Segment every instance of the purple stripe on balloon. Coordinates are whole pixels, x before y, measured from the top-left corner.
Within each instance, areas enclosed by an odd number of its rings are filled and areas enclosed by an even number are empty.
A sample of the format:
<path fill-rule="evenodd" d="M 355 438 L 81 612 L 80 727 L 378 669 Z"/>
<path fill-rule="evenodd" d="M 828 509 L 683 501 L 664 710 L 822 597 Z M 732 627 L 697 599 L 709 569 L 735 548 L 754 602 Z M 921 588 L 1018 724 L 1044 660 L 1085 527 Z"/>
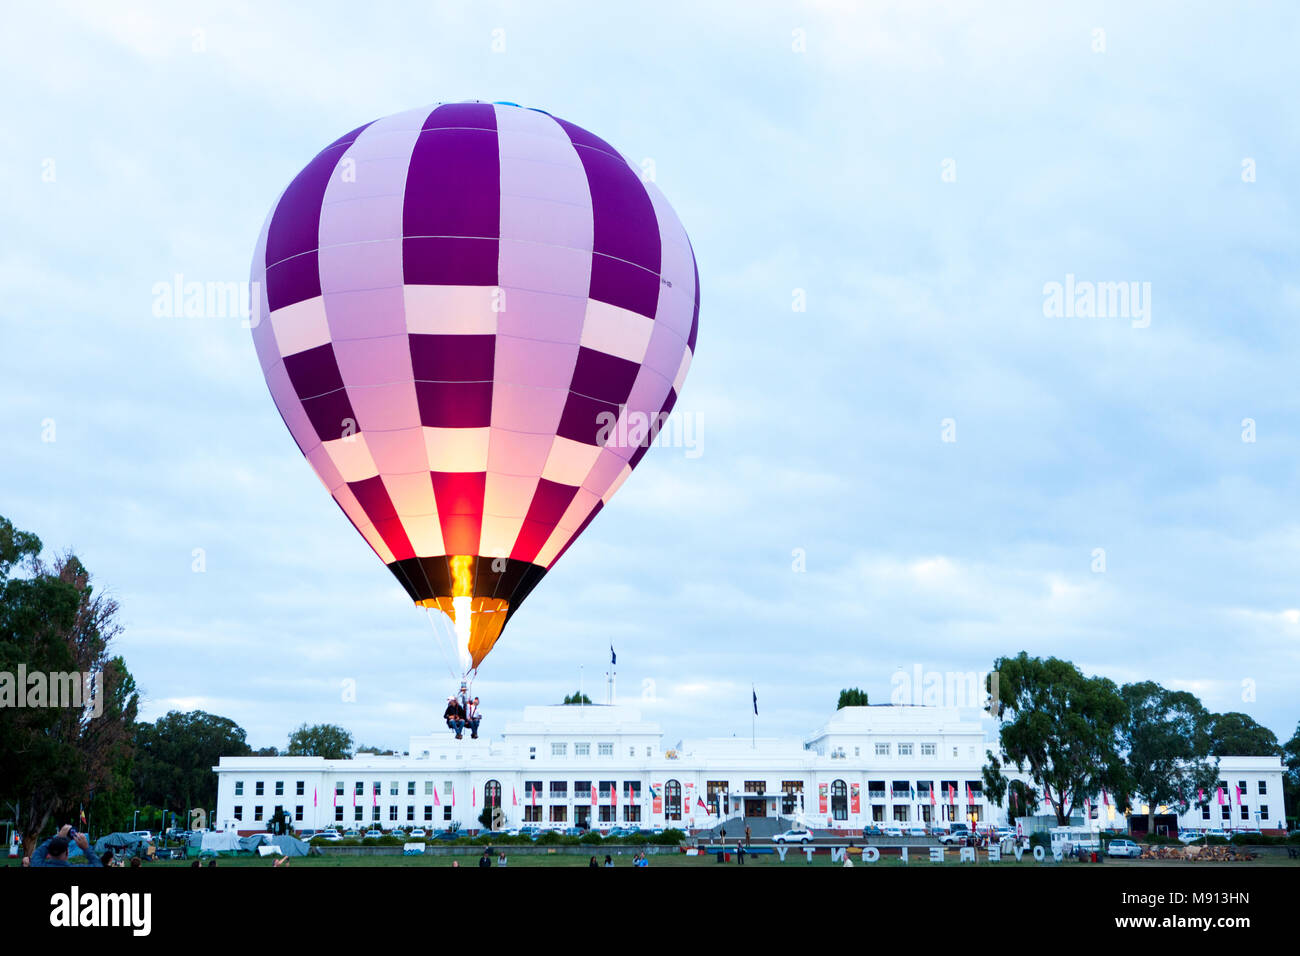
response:
<path fill-rule="evenodd" d="M 495 336 L 464 334 L 411 334 L 409 338 L 414 380 L 428 382 L 491 382 L 494 377 Z"/>
<path fill-rule="evenodd" d="M 315 253 L 318 247 L 320 213 L 327 185 L 339 159 L 366 126 L 362 126 L 340 138 L 320 153 L 297 175 L 281 197 L 272 216 L 267 238 L 266 253 L 268 296 L 273 310 L 320 295 L 320 282 Z M 275 268 L 280 263 L 286 263 L 285 268 Z M 287 260 L 296 260 L 289 266 Z"/>
<path fill-rule="evenodd" d="M 500 164 L 494 112 L 489 104 L 449 104 L 436 108 L 428 118 L 412 153 L 403 205 L 403 260 L 405 281 L 409 284 L 496 285 L 497 279 L 498 240 L 500 233 Z"/>
<path fill-rule="evenodd" d="M 639 177 L 622 159 L 596 149 L 578 148 L 578 153 L 587 176 L 593 215 L 593 254 L 590 297 L 654 318 L 658 301 L 661 263 L 661 243 L 659 227 L 651 199 Z"/>
<path fill-rule="evenodd" d="M 574 124 L 559 118 L 552 117 L 565 131 L 575 146 L 591 148 L 605 153 L 617 159 L 621 162 L 625 162 L 620 154 L 609 144 L 601 138 Z"/>
<path fill-rule="evenodd" d="M 329 343 L 284 357 L 285 368 L 299 398 L 304 400 L 343 388 L 344 385 L 332 347 Z"/>
<path fill-rule="evenodd" d="M 615 427 L 619 413 L 619 405 L 572 393 L 568 395 L 556 434 L 561 437 L 589 445 L 603 445 L 602 434 L 608 439 Z"/>
<path fill-rule="evenodd" d="M 580 347 L 570 387 L 571 391 L 580 395 L 619 405 L 627 401 L 637 377 L 640 367 L 637 363 L 593 349 Z"/>
<path fill-rule="evenodd" d="M 692 321 L 687 343 L 690 350 L 694 354 L 698 329 L 698 323 L 700 303 L 700 290 L 698 264 L 695 259 L 692 246 L 691 252 L 694 269 L 694 301 Z"/>
<path fill-rule="evenodd" d="M 421 425 L 428 427 L 487 427 L 491 425 L 492 391 L 493 385 L 492 381 L 462 383 L 458 382 L 432 382 L 416 381 L 415 387 Z"/>
<path fill-rule="evenodd" d="M 304 400 L 302 405 L 318 437 L 322 442 L 339 439 L 356 432 L 356 417 L 345 389 L 341 389 Z"/>
<path fill-rule="evenodd" d="M 664 404 L 653 421 L 652 434 L 646 435 L 640 447 L 633 453 L 628 462 L 630 467 L 635 469 L 642 458 L 648 450 L 658 433 L 664 426 L 677 400 L 677 394 L 675 390 L 671 390 Z"/>

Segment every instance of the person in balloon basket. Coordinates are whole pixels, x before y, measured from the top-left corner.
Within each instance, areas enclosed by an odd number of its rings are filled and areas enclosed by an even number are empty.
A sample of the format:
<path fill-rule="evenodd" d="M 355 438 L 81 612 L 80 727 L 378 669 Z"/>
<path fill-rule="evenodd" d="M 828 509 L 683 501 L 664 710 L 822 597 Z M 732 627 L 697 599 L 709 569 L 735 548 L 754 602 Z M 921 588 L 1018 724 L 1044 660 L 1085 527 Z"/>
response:
<path fill-rule="evenodd" d="M 447 705 L 443 715 L 448 727 L 454 731 L 456 739 L 462 738 L 466 712 L 457 699 L 453 696 L 448 698 Z"/>
<path fill-rule="evenodd" d="M 481 718 L 479 711 L 479 698 L 475 697 L 466 703 L 465 714 L 465 724 L 471 731 L 471 739 L 478 739 L 478 730 Z"/>

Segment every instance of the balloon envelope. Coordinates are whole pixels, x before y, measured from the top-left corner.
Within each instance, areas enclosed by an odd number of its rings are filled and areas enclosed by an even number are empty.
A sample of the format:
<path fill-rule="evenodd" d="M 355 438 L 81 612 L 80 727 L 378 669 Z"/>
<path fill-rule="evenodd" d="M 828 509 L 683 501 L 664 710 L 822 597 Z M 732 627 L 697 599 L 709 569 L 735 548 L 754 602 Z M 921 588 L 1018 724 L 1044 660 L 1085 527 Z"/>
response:
<path fill-rule="evenodd" d="M 662 194 L 607 143 L 572 123 L 512 104 L 471 102 L 420 108 L 377 120 L 350 132 L 321 151 L 283 190 L 262 231 L 253 261 L 255 347 L 273 399 L 298 446 L 348 518 L 417 604 L 443 609 L 465 631 L 474 668 L 493 646 L 507 620 L 635 468 L 676 400 L 693 355 L 698 322 L 698 271 L 687 234 Z"/>

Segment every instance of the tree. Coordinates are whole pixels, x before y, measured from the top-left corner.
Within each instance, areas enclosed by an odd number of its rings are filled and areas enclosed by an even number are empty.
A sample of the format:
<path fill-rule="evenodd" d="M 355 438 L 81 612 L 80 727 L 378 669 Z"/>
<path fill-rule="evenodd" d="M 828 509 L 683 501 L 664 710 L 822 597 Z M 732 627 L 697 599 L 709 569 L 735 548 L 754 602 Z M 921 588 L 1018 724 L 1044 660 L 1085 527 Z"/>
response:
<path fill-rule="evenodd" d="M 1001 702 L 999 735 L 1002 751 L 1043 793 L 1061 826 L 1066 825 L 1072 812 L 1087 795 L 1106 788 L 1120 796 L 1124 766 L 1117 747 L 1117 731 L 1126 709 L 1115 685 L 1105 678 L 1087 678 L 1072 663 L 1054 658 L 1031 658 L 1023 651 L 1014 658 L 1000 658 L 994 663 Z M 1000 766 L 985 768 L 990 774 L 1002 772 Z"/>
<path fill-rule="evenodd" d="M 337 725 L 323 724 L 309 726 L 304 723 L 290 735 L 287 756 L 316 756 L 331 759 L 344 759 L 352 756 L 353 748 L 353 738 L 350 732 Z"/>
<path fill-rule="evenodd" d="M 1284 814 L 1288 806 L 1292 817 L 1300 815 L 1300 722 L 1294 734 L 1283 747 L 1283 759 L 1287 769 L 1283 778 L 1283 784 L 1285 803 Z"/>
<path fill-rule="evenodd" d="M 1198 792 L 1210 789 L 1218 778 L 1218 760 L 1212 756 L 1211 726 L 1213 718 L 1195 695 L 1184 691 L 1170 691 L 1153 681 L 1125 685 L 1121 690 L 1126 712 L 1119 728 L 1121 748 L 1124 752 L 1126 779 L 1125 793 L 1142 799 L 1147 805 L 1147 833 L 1154 833 L 1157 806 L 1174 805 L 1185 814 Z"/>
<path fill-rule="evenodd" d="M 175 810 L 215 807 L 217 796 L 216 778 L 212 771 L 222 756 L 244 756 L 252 754 L 244 730 L 231 719 L 198 710 L 188 712 L 171 711 L 153 723 L 140 723 L 136 729 L 136 746 L 137 756 L 134 774 L 137 797 L 144 804 Z"/>
<path fill-rule="evenodd" d="M 94 591 L 88 570 L 73 554 L 58 555 L 49 566 L 40 559 L 42 545 L 37 535 L 17 530 L 0 516 L 0 680 L 0 799 L 11 808 L 23 841 L 23 853 L 30 853 L 53 815 L 63 822 L 76 822 L 94 796 L 120 784 L 120 775 L 131 754 L 131 730 L 139 704 L 133 681 L 121 659 L 108 657 L 108 646 L 120 631 L 117 602 Z M 25 672 L 26 678 L 22 687 L 14 676 Z"/>
<path fill-rule="evenodd" d="M 841 689 L 837 706 L 837 710 L 852 706 L 868 706 L 868 693 L 858 688 Z"/>
<path fill-rule="evenodd" d="M 395 755 L 395 751 L 370 745 L 363 745 L 356 748 L 356 754 L 391 755 Z"/>
<path fill-rule="evenodd" d="M 1038 791 L 1022 780 L 1008 778 L 1002 772 L 1002 763 L 992 751 L 986 751 L 987 763 L 982 771 L 985 796 L 1007 810 L 1009 821 L 1013 823 L 1019 816 L 1028 816 L 1039 801 Z"/>
<path fill-rule="evenodd" d="M 1246 714 L 1235 712 L 1212 715 L 1212 726 L 1210 731 L 1212 752 L 1217 756 L 1273 756 L 1281 753 L 1276 736 L 1272 731 L 1260 725 Z"/>
<path fill-rule="evenodd" d="M 593 703 L 588 696 L 580 692 L 575 692 L 565 697 L 562 703 L 565 705 L 576 705 L 578 704 L 589 705 Z"/>

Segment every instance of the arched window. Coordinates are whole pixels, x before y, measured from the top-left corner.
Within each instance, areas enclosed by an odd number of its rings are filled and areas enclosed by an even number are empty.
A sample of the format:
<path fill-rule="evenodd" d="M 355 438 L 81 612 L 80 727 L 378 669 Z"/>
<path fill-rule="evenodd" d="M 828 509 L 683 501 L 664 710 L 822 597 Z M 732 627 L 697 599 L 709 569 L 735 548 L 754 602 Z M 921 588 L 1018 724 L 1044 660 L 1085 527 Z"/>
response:
<path fill-rule="evenodd" d="M 499 807 L 501 804 L 501 785 L 498 780 L 493 779 L 486 782 L 484 789 L 484 805 L 488 807 Z"/>
<path fill-rule="evenodd" d="M 847 784 L 841 779 L 836 779 L 831 786 L 831 807 L 833 820 L 847 820 L 848 814 Z"/>
<path fill-rule="evenodd" d="M 681 786 L 678 780 L 672 779 L 666 783 L 666 806 L 665 819 L 680 821 L 682 816 L 682 803 Z"/>

